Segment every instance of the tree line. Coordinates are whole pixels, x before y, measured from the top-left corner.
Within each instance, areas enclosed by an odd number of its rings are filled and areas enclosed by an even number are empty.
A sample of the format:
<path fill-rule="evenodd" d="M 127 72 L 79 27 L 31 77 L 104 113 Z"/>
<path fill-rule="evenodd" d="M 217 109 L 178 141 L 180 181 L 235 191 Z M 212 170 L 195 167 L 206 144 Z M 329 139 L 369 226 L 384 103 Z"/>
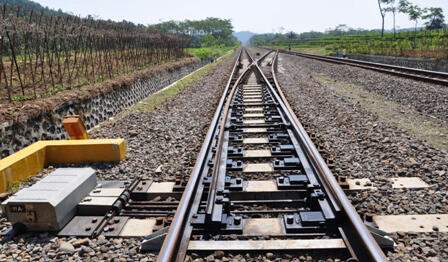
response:
<path fill-rule="evenodd" d="M 378 0 L 378 4 L 381 17 L 382 21 L 382 26 L 381 35 L 384 36 L 385 18 L 387 13 L 391 13 L 393 16 L 393 25 L 394 37 L 396 34 L 396 17 L 397 13 L 407 14 L 411 21 L 415 22 L 415 34 L 417 30 L 418 23 L 421 19 L 425 20 L 426 29 L 431 30 L 444 28 L 445 24 L 445 19 L 442 8 L 435 7 L 427 8 L 422 8 L 417 5 L 413 4 L 407 0 Z"/>
<path fill-rule="evenodd" d="M 271 33 L 254 35 L 249 41 L 251 45 L 259 46 L 291 41 L 324 38 L 344 36 L 349 36 L 376 35 L 377 33 L 381 33 L 381 37 L 384 37 L 384 23 L 386 14 L 390 13 L 393 14 L 393 37 L 395 40 L 398 30 L 396 28 L 395 18 L 398 13 L 403 13 L 408 15 L 410 20 L 415 22 L 414 33 L 414 46 L 417 36 L 418 23 L 423 19 L 427 30 L 434 30 L 446 28 L 445 19 L 442 8 L 433 7 L 429 8 L 421 8 L 406 0 L 377 0 L 379 5 L 382 22 L 382 26 L 381 31 L 375 30 L 357 29 L 349 27 L 345 24 L 341 24 L 332 29 L 329 29 L 324 32 L 319 32 L 313 31 L 300 33 L 296 33 L 292 31 L 285 33 Z"/>
<path fill-rule="evenodd" d="M 232 35 L 233 31 L 233 27 L 230 19 L 208 18 L 202 20 L 169 21 L 157 24 L 149 25 L 148 28 L 151 31 L 165 32 L 174 34 L 190 39 L 190 47 L 203 47 L 220 46 L 220 45 L 229 47 L 234 46 L 238 43 L 237 39 Z"/>

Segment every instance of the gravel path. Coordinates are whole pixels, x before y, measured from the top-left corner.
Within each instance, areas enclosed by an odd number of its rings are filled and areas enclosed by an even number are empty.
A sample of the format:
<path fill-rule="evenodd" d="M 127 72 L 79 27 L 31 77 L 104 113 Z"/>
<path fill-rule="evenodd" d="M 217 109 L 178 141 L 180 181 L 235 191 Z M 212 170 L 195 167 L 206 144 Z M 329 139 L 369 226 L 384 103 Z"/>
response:
<path fill-rule="evenodd" d="M 361 86 L 367 90 L 384 96 L 402 105 L 408 106 L 422 113 L 448 123 L 448 87 L 390 75 L 382 73 L 350 66 L 334 64 L 305 58 L 300 58 L 307 67 L 301 67 L 304 73 L 320 72 L 327 75 L 333 79 L 339 81 L 344 81 Z"/>
<path fill-rule="evenodd" d="M 337 82 L 344 81 L 373 92 L 379 93 L 404 105 L 414 107 L 423 113 L 430 114 L 443 121 L 448 121 L 448 89 L 414 81 L 351 67 L 336 65 L 280 54 L 279 67 L 279 81 L 287 98 L 300 120 L 306 127 L 308 132 L 316 134 L 315 143 L 322 146 L 335 161 L 333 172 L 337 175 L 345 175 L 351 178 L 369 178 L 379 190 L 370 192 L 361 192 L 348 196 L 361 215 L 368 213 L 377 214 L 425 214 L 448 213 L 447 187 L 448 183 L 448 154 L 432 147 L 390 122 L 381 121 L 378 115 L 370 113 L 360 104 L 330 88 L 331 83 L 312 76 L 317 73 L 322 74 Z M 392 261 L 446 261 L 448 257 L 448 233 L 433 232 L 426 234 L 391 234 L 399 246 L 396 250 L 387 254 Z M 432 187 L 425 189 L 411 189 L 397 190 L 392 188 L 387 178 L 400 176 L 416 176 L 421 178 Z"/>
<path fill-rule="evenodd" d="M 227 59 L 208 72 L 200 79 L 191 85 L 184 88 L 154 112 L 135 111 L 118 119 L 102 125 L 100 130 L 90 136 L 94 138 L 104 137 L 109 138 L 119 137 L 125 138 L 128 152 L 127 158 L 119 164 L 95 164 L 100 179 L 112 180 L 117 179 L 126 180 L 134 177 L 151 178 L 158 181 L 173 181 L 177 175 L 187 179 L 194 164 L 202 143 L 227 81 L 236 57 L 236 51 L 231 58 Z M 51 234 L 46 233 L 38 234 L 27 233 L 8 241 L 3 240 L 0 245 L 0 261 L 19 260 L 74 260 L 97 261 L 104 260 L 127 261 L 155 261 L 156 254 L 140 254 L 137 249 L 141 239 L 105 239 L 102 235 L 97 239 L 58 238 Z M 0 220 L 0 232 L 10 225 L 3 216 Z M 31 179 L 26 185 L 31 185 L 51 169 Z M 163 172 L 155 172 L 160 167 Z"/>

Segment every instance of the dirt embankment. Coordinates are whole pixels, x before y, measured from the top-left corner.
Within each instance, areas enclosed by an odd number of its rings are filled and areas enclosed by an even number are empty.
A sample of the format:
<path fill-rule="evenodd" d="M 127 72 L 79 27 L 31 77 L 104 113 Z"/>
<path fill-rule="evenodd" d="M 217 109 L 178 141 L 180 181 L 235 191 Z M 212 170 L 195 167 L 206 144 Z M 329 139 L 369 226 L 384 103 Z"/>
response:
<path fill-rule="evenodd" d="M 189 57 L 177 61 L 171 62 L 141 70 L 136 72 L 124 75 L 102 82 L 84 86 L 79 88 L 63 91 L 52 96 L 33 100 L 7 103 L 5 104 L 0 104 L 0 123 L 8 121 L 13 121 L 20 122 L 30 116 L 37 115 L 41 112 L 47 112 L 60 105 L 67 103 L 79 101 L 102 94 L 106 94 L 116 88 L 130 85 L 140 79 L 144 79 L 165 71 L 172 71 L 190 63 L 197 62 L 198 58 Z"/>

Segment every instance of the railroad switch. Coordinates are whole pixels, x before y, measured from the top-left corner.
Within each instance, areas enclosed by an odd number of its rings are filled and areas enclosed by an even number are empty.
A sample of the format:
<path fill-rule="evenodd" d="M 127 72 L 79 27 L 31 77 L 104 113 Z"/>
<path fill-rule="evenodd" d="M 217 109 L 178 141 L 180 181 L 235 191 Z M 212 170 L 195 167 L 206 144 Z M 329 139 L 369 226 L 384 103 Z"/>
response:
<path fill-rule="evenodd" d="M 18 234 L 22 231 L 49 231 L 56 232 L 60 236 L 95 237 L 102 233 L 107 237 L 137 237 L 150 235 L 170 223 L 168 216 L 176 204 L 174 200 L 180 199 L 182 193 L 174 191 L 174 182 L 162 182 L 158 183 L 153 181 L 136 179 L 132 181 L 97 181 L 95 171 L 90 168 L 59 168 L 29 188 L 23 189 L 1 204 L 13 226 L 5 234 L 11 236 Z M 221 193 L 219 202 L 224 203 L 228 202 L 227 191 Z M 38 190 L 39 195 L 35 196 Z"/>
<path fill-rule="evenodd" d="M 19 224 L 24 225 L 29 231 L 58 231 L 64 227 L 76 213 L 76 206 L 96 185 L 96 171 L 90 168 L 59 168 L 32 186 L 21 190 L 2 203 L 2 208 L 8 219 L 14 225 Z"/>

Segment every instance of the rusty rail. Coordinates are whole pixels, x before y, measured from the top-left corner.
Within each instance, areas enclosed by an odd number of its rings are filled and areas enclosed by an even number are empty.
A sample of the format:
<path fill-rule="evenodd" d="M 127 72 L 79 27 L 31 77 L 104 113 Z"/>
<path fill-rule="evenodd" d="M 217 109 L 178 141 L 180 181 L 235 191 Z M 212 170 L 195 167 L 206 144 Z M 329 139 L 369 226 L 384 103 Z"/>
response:
<path fill-rule="evenodd" d="M 279 102 L 287 109 L 287 113 L 292 121 L 294 129 L 300 137 L 300 141 L 302 145 L 308 152 L 308 156 L 316 169 L 319 173 L 324 182 L 330 190 L 336 200 L 342 207 L 344 211 L 343 213 L 348 220 L 349 226 L 355 233 L 355 238 L 350 242 L 351 246 L 361 245 L 366 252 L 366 257 L 361 259 L 360 261 L 368 261 L 363 259 L 369 259 L 369 261 L 385 261 L 386 259 L 384 254 L 366 227 L 335 178 L 310 138 L 293 111 L 282 91 L 276 76 L 276 69 L 278 62 L 278 52 L 277 52 L 271 67 L 272 68 L 271 72 L 276 86 L 276 92 L 272 92 L 277 96 L 278 93 Z M 272 85 L 265 79 L 271 89 L 273 89 Z M 260 72 L 261 68 L 257 68 Z"/>
<path fill-rule="evenodd" d="M 213 135 L 218 125 L 221 112 L 227 97 L 227 94 L 230 90 L 232 79 L 236 72 L 239 61 L 241 58 L 242 50 L 240 50 L 236 61 L 233 67 L 232 72 L 228 81 L 222 97 L 218 106 L 199 154 L 188 183 L 185 189 L 177 209 L 168 233 L 163 244 L 160 252 L 157 261 L 172 261 L 177 255 L 177 249 L 180 243 L 179 242 L 185 225 L 186 217 L 191 206 L 199 182 L 201 170 L 206 159 L 207 152 L 211 146 Z"/>
<path fill-rule="evenodd" d="M 297 52 L 282 50 L 279 51 L 283 53 L 322 61 L 331 63 L 348 65 L 375 71 L 399 76 L 416 80 L 448 86 L 448 73 L 444 72 L 433 71 L 414 68 L 404 67 L 386 64 L 370 62 L 358 60 L 325 56 L 320 55 L 308 54 Z"/>

